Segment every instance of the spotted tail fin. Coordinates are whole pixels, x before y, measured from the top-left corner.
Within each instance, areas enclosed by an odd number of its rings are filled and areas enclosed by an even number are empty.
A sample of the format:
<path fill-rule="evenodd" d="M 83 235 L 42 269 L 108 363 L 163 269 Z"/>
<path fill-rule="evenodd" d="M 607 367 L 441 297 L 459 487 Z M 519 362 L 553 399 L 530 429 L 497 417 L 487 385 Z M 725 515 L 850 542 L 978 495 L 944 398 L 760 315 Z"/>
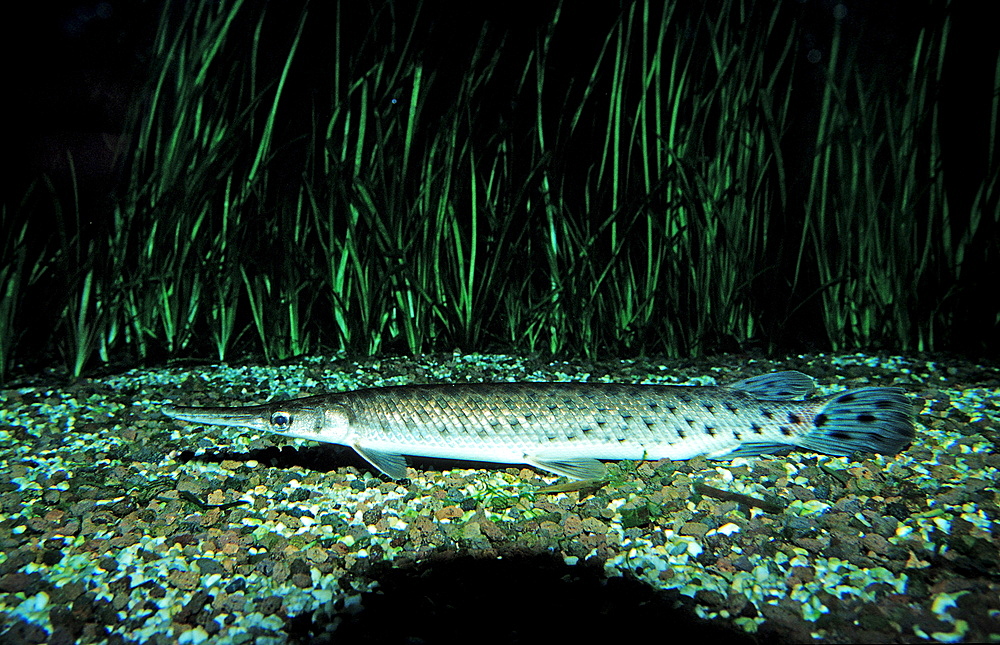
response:
<path fill-rule="evenodd" d="M 814 417 L 815 428 L 795 442 L 801 448 L 831 455 L 848 456 L 857 452 L 871 452 L 895 454 L 904 449 L 914 438 L 913 413 L 912 407 L 900 388 L 868 387 L 849 391 L 833 395 Z"/>

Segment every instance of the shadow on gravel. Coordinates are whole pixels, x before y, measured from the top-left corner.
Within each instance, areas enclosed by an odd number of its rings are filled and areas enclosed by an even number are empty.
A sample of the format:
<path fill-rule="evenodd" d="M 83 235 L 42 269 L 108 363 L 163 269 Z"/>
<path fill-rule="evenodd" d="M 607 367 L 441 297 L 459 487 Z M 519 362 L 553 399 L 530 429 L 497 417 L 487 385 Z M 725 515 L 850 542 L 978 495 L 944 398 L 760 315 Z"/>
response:
<path fill-rule="evenodd" d="M 362 595 L 361 612 L 343 617 L 335 631 L 324 636 L 329 620 L 316 613 L 291 618 L 291 638 L 296 643 L 405 644 L 464 643 L 477 644 L 685 642 L 755 643 L 760 641 L 728 625 L 702 620 L 692 613 L 693 600 L 674 592 L 657 590 L 642 582 L 625 578 L 606 578 L 599 565 L 566 566 L 559 557 L 546 554 L 512 554 L 499 559 L 447 554 L 406 567 L 374 566 L 364 575 L 379 581 L 379 590 Z"/>

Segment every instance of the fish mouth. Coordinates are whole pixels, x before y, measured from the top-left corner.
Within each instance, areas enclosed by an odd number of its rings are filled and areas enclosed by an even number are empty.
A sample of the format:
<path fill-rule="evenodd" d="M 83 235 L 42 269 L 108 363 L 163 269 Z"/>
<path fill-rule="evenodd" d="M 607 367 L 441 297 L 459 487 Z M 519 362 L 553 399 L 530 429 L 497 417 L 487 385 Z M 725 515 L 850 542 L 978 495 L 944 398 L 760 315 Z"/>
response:
<path fill-rule="evenodd" d="M 255 428 L 261 424 L 262 418 L 258 412 L 241 412 L 235 408 L 204 408 L 176 406 L 167 404 L 160 407 L 162 414 L 175 419 L 199 424 L 232 427 L 242 427 Z"/>

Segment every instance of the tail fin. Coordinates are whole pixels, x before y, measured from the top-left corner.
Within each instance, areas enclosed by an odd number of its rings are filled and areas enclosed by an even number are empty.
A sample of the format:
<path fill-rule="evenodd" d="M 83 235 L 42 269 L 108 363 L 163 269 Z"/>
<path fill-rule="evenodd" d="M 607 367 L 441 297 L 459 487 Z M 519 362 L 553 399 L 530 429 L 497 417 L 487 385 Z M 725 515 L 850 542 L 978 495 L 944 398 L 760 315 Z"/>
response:
<path fill-rule="evenodd" d="M 796 442 L 799 447 L 822 453 L 840 456 L 848 456 L 856 452 L 873 452 L 895 454 L 904 449 L 914 438 L 913 415 L 912 407 L 900 388 L 868 387 L 845 392 L 832 396 L 814 418 L 815 428 L 802 437 Z"/>

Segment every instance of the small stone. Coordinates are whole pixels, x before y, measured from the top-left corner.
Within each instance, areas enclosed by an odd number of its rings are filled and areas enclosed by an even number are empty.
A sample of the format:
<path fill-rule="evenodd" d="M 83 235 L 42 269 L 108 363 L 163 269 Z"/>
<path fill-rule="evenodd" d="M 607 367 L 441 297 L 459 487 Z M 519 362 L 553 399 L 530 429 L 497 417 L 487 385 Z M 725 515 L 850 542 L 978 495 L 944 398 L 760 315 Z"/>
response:
<path fill-rule="evenodd" d="M 449 519 L 447 520 L 456 519 L 462 517 L 463 513 L 460 507 L 453 505 L 442 507 L 435 513 L 435 517 L 439 520 Z"/>
<path fill-rule="evenodd" d="M 621 508 L 622 521 L 621 521 L 622 527 L 626 529 L 639 527 L 648 525 L 651 520 L 651 515 L 648 507 L 644 504 L 633 506 Z"/>
<path fill-rule="evenodd" d="M 26 592 L 32 584 L 37 579 L 37 575 L 31 575 L 21 572 L 15 572 L 4 575 L 0 578 L 0 590 L 9 593 L 13 593 Z"/>
<path fill-rule="evenodd" d="M 790 587 L 800 583 L 811 582 L 815 577 L 815 572 L 812 567 L 802 566 L 792 566 L 785 583 Z"/>
<path fill-rule="evenodd" d="M 552 521 L 547 520 L 539 523 L 539 532 L 552 536 L 559 536 L 563 531 L 561 525 Z"/>
<path fill-rule="evenodd" d="M 591 533 L 600 534 L 602 535 L 608 532 L 608 525 L 596 518 L 589 517 L 582 520 L 581 525 L 582 530 Z"/>
<path fill-rule="evenodd" d="M 569 515 L 564 521 L 563 526 L 565 535 L 570 536 L 575 536 L 582 532 L 583 528 L 583 523 L 577 515 Z"/>
<path fill-rule="evenodd" d="M 275 614 L 279 612 L 282 606 L 282 599 L 278 596 L 271 596 L 258 603 L 257 608 L 260 613 L 266 616 L 267 615 Z"/>
<path fill-rule="evenodd" d="M 168 581 L 175 587 L 185 590 L 192 590 L 198 587 L 200 579 L 198 572 L 188 571 L 181 571 L 173 570 L 168 575 Z"/>
<path fill-rule="evenodd" d="M 217 560 L 210 558 L 198 558 L 195 562 L 201 574 L 224 574 L 225 570 L 221 564 Z"/>
<path fill-rule="evenodd" d="M 477 540 L 484 539 L 485 537 L 481 529 L 479 522 L 471 521 L 464 525 L 461 532 L 461 538 L 468 540 Z"/>
<path fill-rule="evenodd" d="M 687 522 L 682 525 L 678 531 L 679 535 L 694 537 L 703 537 L 708 532 L 709 528 L 706 524 L 699 522 Z"/>
<path fill-rule="evenodd" d="M 315 563 L 322 563 L 328 560 L 329 556 L 326 550 L 318 547 L 313 546 L 306 550 L 306 558 Z"/>
<path fill-rule="evenodd" d="M 181 607 L 180 611 L 174 615 L 174 622 L 179 623 L 192 623 L 197 615 L 206 605 L 210 601 L 210 597 L 205 591 L 198 591 L 192 595 L 191 599 Z"/>
<path fill-rule="evenodd" d="M 23 620 L 19 620 L 11 622 L 4 632 L 4 636 L 8 643 L 22 643 L 26 644 L 45 643 L 48 641 L 48 634 L 41 626 L 29 623 Z"/>
<path fill-rule="evenodd" d="M 62 522 L 65 515 L 65 511 L 58 509 L 52 509 L 45 513 L 44 517 L 46 521 L 56 524 Z"/>
<path fill-rule="evenodd" d="M 79 581 L 73 581 L 60 586 L 54 587 L 50 595 L 53 605 L 68 604 L 80 596 L 85 592 L 85 586 L 83 582 Z"/>
<path fill-rule="evenodd" d="M 711 609 L 717 610 L 725 607 L 727 600 L 726 596 L 723 596 L 719 591 L 702 589 L 697 591 L 694 597 L 696 603 L 702 606 Z"/>
<path fill-rule="evenodd" d="M 864 548 L 865 549 L 879 555 L 886 555 L 890 546 L 888 540 L 883 536 L 876 534 L 869 534 L 861 539 L 861 543 Z"/>
<path fill-rule="evenodd" d="M 373 525 L 377 523 L 382 517 L 382 509 L 375 507 L 364 511 L 362 518 L 363 522 L 367 525 Z"/>

